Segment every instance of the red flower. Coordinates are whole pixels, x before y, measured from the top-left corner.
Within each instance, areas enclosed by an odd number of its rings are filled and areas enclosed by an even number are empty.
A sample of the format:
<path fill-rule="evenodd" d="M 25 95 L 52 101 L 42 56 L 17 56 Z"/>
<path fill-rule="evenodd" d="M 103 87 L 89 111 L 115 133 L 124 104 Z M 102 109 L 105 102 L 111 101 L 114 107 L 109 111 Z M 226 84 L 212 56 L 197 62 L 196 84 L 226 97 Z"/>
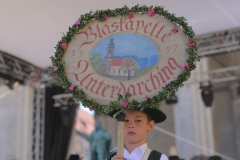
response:
<path fill-rule="evenodd" d="M 189 69 L 190 68 L 188 64 L 189 63 L 184 63 L 183 67 L 186 69 Z"/>
<path fill-rule="evenodd" d="M 155 15 L 155 11 L 156 10 L 152 9 L 148 11 L 148 15 L 151 16 Z"/>
<path fill-rule="evenodd" d="M 78 25 L 81 23 L 78 21 L 76 21 L 75 24 Z"/>
<path fill-rule="evenodd" d="M 110 18 L 106 15 L 104 15 L 104 20 L 108 20 Z"/>
<path fill-rule="evenodd" d="M 67 45 L 64 41 L 61 45 L 62 48 L 65 49 L 67 48 Z"/>
<path fill-rule="evenodd" d="M 165 86 L 166 88 L 168 85 L 168 83 L 166 83 Z"/>
<path fill-rule="evenodd" d="M 92 106 L 88 106 L 89 110 L 92 111 L 92 109 L 93 111 Z"/>
<path fill-rule="evenodd" d="M 191 40 L 189 40 L 188 43 L 189 46 L 194 46 L 195 44 L 195 42 Z"/>
<path fill-rule="evenodd" d="M 128 105 L 128 102 L 126 101 L 125 101 L 121 104 L 125 107 L 129 106 Z"/>
<path fill-rule="evenodd" d="M 130 19 L 134 17 L 134 13 L 132 12 L 130 12 L 128 16 L 129 20 Z"/>
<path fill-rule="evenodd" d="M 175 28 L 170 31 L 173 33 L 177 33 L 179 31 L 177 30 L 179 29 Z"/>
<path fill-rule="evenodd" d="M 54 71 L 55 73 L 58 69 L 57 65 L 55 68 L 54 66 Z"/>
<path fill-rule="evenodd" d="M 150 98 L 147 96 L 145 96 L 145 100 L 148 100 Z"/>
<path fill-rule="evenodd" d="M 72 84 L 69 88 L 69 90 L 72 90 L 70 91 L 74 90 L 74 86 Z"/>

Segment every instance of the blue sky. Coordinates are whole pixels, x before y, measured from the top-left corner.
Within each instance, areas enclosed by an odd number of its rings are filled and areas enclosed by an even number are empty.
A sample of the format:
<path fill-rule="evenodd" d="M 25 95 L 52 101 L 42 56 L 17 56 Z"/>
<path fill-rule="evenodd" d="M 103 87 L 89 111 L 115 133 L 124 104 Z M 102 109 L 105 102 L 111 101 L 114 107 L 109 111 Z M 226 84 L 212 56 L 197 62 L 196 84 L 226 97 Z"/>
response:
<path fill-rule="evenodd" d="M 158 51 L 156 46 L 155 45 L 151 40 L 146 37 L 136 34 L 129 33 L 125 33 L 123 34 L 117 34 L 106 38 L 102 40 L 95 46 L 91 52 L 91 56 L 94 54 L 99 53 L 104 57 L 108 56 L 107 55 L 107 49 L 111 38 L 113 38 L 114 48 L 115 46 L 114 52 L 114 56 L 135 56 L 139 58 L 149 57 L 148 56 L 149 53 L 151 55 L 149 56 L 158 55 Z M 148 47 L 150 48 L 148 49 L 144 49 Z"/>

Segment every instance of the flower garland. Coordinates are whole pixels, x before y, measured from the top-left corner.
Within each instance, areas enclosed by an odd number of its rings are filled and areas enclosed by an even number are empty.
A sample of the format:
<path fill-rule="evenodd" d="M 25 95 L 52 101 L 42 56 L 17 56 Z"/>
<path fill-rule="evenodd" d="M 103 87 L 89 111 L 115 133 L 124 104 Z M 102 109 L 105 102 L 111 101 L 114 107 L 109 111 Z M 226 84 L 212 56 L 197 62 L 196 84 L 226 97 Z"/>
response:
<path fill-rule="evenodd" d="M 91 110 L 94 110 L 99 113 L 103 115 L 107 115 L 114 110 L 118 111 L 114 116 L 121 112 L 124 112 L 129 109 L 134 110 L 143 110 L 147 108 L 158 108 L 161 102 L 165 99 L 169 97 L 173 91 L 178 90 L 178 88 L 183 87 L 183 82 L 187 81 L 189 78 L 192 70 L 194 70 L 196 66 L 196 62 L 200 60 L 197 54 L 196 38 L 194 33 L 191 27 L 190 28 L 184 17 L 177 17 L 173 14 L 170 13 L 161 6 L 141 6 L 137 5 L 129 9 L 127 6 L 113 10 L 108 9 L 106 10 L 98 10 L 95 12 L 90 11 L 90 12 L 80 16 L 80 18 L 70 27 L 68 32 L 62 38 L 57 44 L 55 48 L 56 49 L 55 56 L 56 57 L 52 56 L 51 59 L 53 66 L 49 69 L 52 71 L 56 81 L 60 83 L 65 90 L 66 93 L 70 93 L 73 95 L 73 99 L 76 103 L 80 101 Z M 163 91 L 152 97 L 145 96 L 145 101 L 139 102 L 133 99 L 131 102 L 128 101 L 131 96 L 128 92 L 124 95 L 118 95 L 118 101 L 112 101 L 107 105 L 102 105 L 98 103 L 95 99 L 88 99 L 86 93 L 81 89 L 77 86 L 72 85 L 68 80 L 66 75 L 64 71 L 64 62 L 61 60 L 68 45 L 67 44 L 71 41 L 81 28 L 90 22 L 96 19 L 100 21 L 107 21 L 109 17 L 120 15 L 122 16 L 127 15 L 129 19 L 134 18 L 134 13 L 148 14 L 150 17 L 156 15 L 161 16 L 170 21 L 176 26 L 170 31 L 176 35 L 178 31 L 177 26 L 181 27 L 183 31 L 189 40 L 187 44 L 189 47 L 185 49 L 189 56 L 183 66 L 184 70 L 175 80 L 165 84 L 165 87 L 163 87 Z"/>

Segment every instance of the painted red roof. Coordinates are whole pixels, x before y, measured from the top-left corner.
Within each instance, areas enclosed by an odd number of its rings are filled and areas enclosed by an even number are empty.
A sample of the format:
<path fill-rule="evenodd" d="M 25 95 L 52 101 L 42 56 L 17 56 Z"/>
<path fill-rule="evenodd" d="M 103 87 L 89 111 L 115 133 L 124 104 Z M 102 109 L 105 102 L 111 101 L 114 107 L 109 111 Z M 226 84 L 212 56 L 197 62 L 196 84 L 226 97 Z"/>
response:
<path fill-rule="evenodd" d="M 123 60 L 125 59 L 121 58 L 114 58 L 112 62 L 112 66 L 121 66 L 123 64 Z"/>

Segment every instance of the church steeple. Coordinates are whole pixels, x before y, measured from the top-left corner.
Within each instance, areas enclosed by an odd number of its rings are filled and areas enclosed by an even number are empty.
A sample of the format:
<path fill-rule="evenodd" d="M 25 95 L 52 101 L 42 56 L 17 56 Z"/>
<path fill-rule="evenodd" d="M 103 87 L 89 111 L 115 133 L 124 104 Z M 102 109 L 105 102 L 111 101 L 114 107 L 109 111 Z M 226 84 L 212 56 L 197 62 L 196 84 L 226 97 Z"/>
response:
<path fill-rule="evenodd" d="M 108 46 L 108 50 L 107 57 L 113 57 L 114 55 L 114 47 L 113 38 L 111 38 L 111 39 Z"/>
<path fill-rule="evenodd" d="M 111 38 L 109 45 L 110 46 L 114 47 L 113 38 Z"/>
<path fill-rule="evenodd" d="M 110 42 L 109 42 L 107 54 L 106 61 L 106 75 L 110 75 L 111 71 L 111 69 L 114 53 L 114 47 L 113 38 L 111 38 Z"/>

